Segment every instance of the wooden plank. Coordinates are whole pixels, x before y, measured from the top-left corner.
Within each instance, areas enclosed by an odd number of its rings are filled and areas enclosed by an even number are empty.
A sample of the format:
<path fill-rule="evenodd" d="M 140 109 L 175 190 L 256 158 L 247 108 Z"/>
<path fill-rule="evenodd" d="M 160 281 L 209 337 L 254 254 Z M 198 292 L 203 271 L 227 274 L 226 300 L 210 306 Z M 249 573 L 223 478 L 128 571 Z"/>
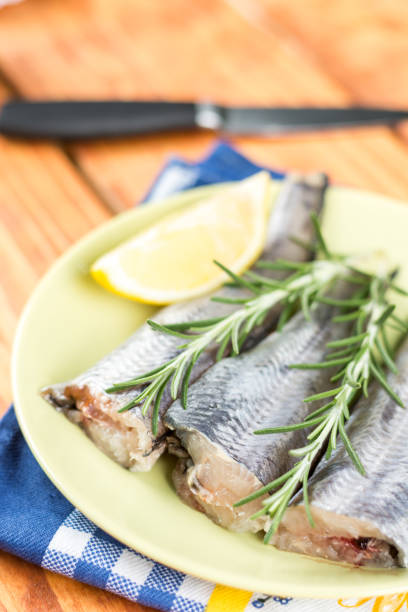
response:
<path fill-rule="evenodd" d="M 0 362 L 2 367 L 0 376 L 1 410 L 5 409 L 11 399 L 8 368 L 5 368 L 5 353 L 9 352 L 16 322 L 22 307 L 37 281 L 58 255 L 82 235 L 111 216 L 109 212 L 77 174 L 60 150 L 48 144 L 30 144 L 0 139 L 0 208 L 1 212 L 0 241 L 0 251 L 2 262 L 2 288 L 0 292 L 0 303 L 2 307 Z"/>
<path fill-rule="evenodd" d="M 7 612 L 20 610 L 23 612 L 35 610 L 42 612 L 48 611 L 53 612 L 61 612 L 62 609 L 55 594 L 47 583 L 45 572 L 43 570 L 5 553 L 0 551 L 0 600 Z"/>
<path fill-rule="evenodd" d="M 408 4 L 403 0 L 394 0 L 387 2 L 380 0 L 343 0 L 337 3 L 324 0 L 310 0 L 306 3 L 302 0 L 257 0 L 255 11 L 247 0 L 230 0 L 238 9 L 246 12 L 259 27 L 275 30 L 278 26 L 287 35 L 289 44 L 302 45 L 308 54 L 330 74 L 360 103 L 406 107 L 408 96 L 408 66 L 406 59 L 408 52 Z"/>
<path fill-rule="evenodd" d="M 257 31 L 233 9 L 220 0 L 200 1 L 193 3 L 177 0 L 170 5 L 142 0 L 136 3 L 129 0 L 89 2 L 67 0 L 62 11 L 57 11 L 52 0 L 45 0 L 40 4 L 24 3 L 9 9 L 0 23 L 0 57 L 2 68 L 20 91 L 28 97 L 147 97 L 177 99 L 197 99 L 209 97 L 223 102 L 270 103 L 289 104 L 315 102 L 323 104 L 333 104 L 347 101 L 347 94 L 332 81 L 285 45 L 279 37 Z M 204 152 L 212 138 L 208 134 L 184 135 L 180 134 L 116 143 L 82 144 L 74 148 L 74 153 L 85 172 L 116 210 L 130 205 L 144 194 L 160 164 L 170 151 L 179 150 L 191 157 Z M 46 32 L 43 26 L 45 19 L 49 25 Z"/>
<path fill-rule="evenodd" d="M 110 217 L 110 213 L 78 175 L 60 150 L 49 144 L 30 144 L 0 139 L 0 256 L 2 275 L 0 290 L 0 415 L 5 411 L 11 400 L 9 361 L 11 346 L 17 320 L 23 305 L 39 278 L 60 253 L 82 235 Z M 0 611 L 13 612 L 56 612 L 62 610 L 77 610 L 81 612 L 110 610 L 114 612 L 127 611 L 143 612 L 148 609 L 126 601 L 113 595 L 45 571 L 0 551 Z M 0 98 L 7 94 L 4 86 L 0 84 Z"/>
<path fill-rule="evenodd" d="M 191 160 L 196 160 L 200 158 L 207 152 L 214 142 L 213 136 L 209 134 L 177 134 L 147 136 L 143 138 L 90 144 L 77 144 L 74 149 L 74 155 L 88 179 L 103 196 L 113 210 L 119 212 L 131 206 L 142 199 L 163 165 L 175 154 Z"/>
<path fill-rule="evenodd" d="M 387 128 L 369 128 L 346 132 L 336 131 L 325 134 L 320 133 L 313 136 L 283 138 L 276 143 L 276 148 L 266 143 L 262 144 L 256 139 L 247 139 L 243 147 L 244 151 L 255 160 L 275 167 L 294 168 L 305 171 L 323 170 L 327 172 L 333 183 L 369 190 L 377 191 L 382 194 L 408 201 L 408 180 L 405 170 L 408 163 L 408 150 L 397 138 L 391 135 Z"/>
<path fill-rule="evenodd" d="M 2 274 L 2 283 L 0 290 L 0 415 L 4 412 L 11 401 L 9 357 L 17 319 L 26 300 L 39 278 L 59 254 L 78 238 L 90 229 L 110 217 L 109 212 L 77 174 L 62 152 L 52 145 L 43 143 L 30 144 L 0 138 L 0 255 Z M 0 81 L 0 102 L 9 96 L 7 89 Z"/>
<path fill-rule="evenodd" d="M 320 67 L 348 92 L 355 103 L 396 108 L 405 108 L 408 94 L 408 66 L 406 59 L 408 52 L 408 4 L 403 0 L 393 0 L 387 3 L 380 0 L 344 0 L 340 3 L 329 3 L 324 0 L 310 0 L 306 3 L 301 0 L 288 1 L 282 0 L 258 0 L 253 4 L 247 0 L 229 0 L 237 9 L 242 12 L 259 28 L 273 31 L 280 27 L 290 45 L 300 48 Z M 396 133 L 406 141 L 408 137 L 408 122 L 403 122 L 396 129 Z"/>
<path fill-rule="evenodd" d="M 296 97 L 308 102 L 319 100 L 323 103 L 336 102 L 342 94 L 340 88 L 283 45 L 279 38 L 257 32 L 237 13 L 220 0 L 198 0 L 193 3 L 177 0 L 170 4 L 140 0 L 136 3 L 129 0 L 118 0 L 114 3 L 104 0 L 91 1 L 67 0 L 62 8 L 52 0 L 44 0 L 40 3 L 25 3 L 8 9 L 0 21 L 0 53 L 2 68 L 24 95 L 38 98 L 47 95 L 57 97 L 69 96 L 88 97 L 108 96 L 129 98 L 151 95 L 173 99 L 217 97 L 221 102 L 236 101 L 238 95 L 248 102 L 268 103 L 278 99 L 283 103 L 293 103 Z"/>
<path fill-rule="evenodd" d="M 247 3 L 251 10 L 242 11 L 242 0 L 231 0 L 232 7 L 219 0 L 189 2 L 177 0 L 170 5 L 142 0 L 97 1 L 66 0 L 62 9 L 51 0 L 43 0 L 40 4 L 27 2 L 8 9 L 0 23 L 0 62 L 7 75 L 24 95 L 31 97 L 154 97 L 174 99 L 211 98 L 233 103 L 342 104 L 351 101 L 349 93 L 321 70 L 313 53 L 306 52 L 278 20 L 268 22 L 258 3 Z M 393 159 L 406 163 L 405 151 L 386 129 L 373 128 L 366 130 L 346 130 L 336 134 L 312 134 L 282 138 L 233 138 L 243 151 L 266 163 L 302 169 L 319 168 L 327 171 L 336 180 L 406 198 L 408 194 L 402 175 Z M 161 164 L 175 151 L 191 159 L 203 155 L 213 140 L 210 134 L 192 134 L 161 135 L 124 141 L 79 144 L 71 149 L 85 174 L 115 211 L 128 207 L 143 196 Z M 377 151 L 385 149 L 388 154 L 384 169 Z"/>
<path fill-rule="evenodd" d="M 334 182 L 364 189 L 375 190 L 390 196 L 408 200 L 408 181 L 404 170 L 408 163 L 408 151 L 386 128 L 368 128 L 356 130 L 309 134 L 270 139 L 248 138 L 229 139 L 242 152 L 261 165 L 285 169 L 296 169 L 304 171 L 325 170 Z M 188 138 L 181 136 L 152 137 L 126 142 L 88 146 L 83 144 L 82 162 L 90 176 L 102 176 L 104 193 L 109 192 L 110 202 L 115 201 L 118 210 L 131 205 L 143 197 L 159 169 L 174 152 L 192 161 L 202 157 L 215 142 L 209 136 L 199 135 Z"/>
<path fill-rule="evenodd" d="M 75 610 L 77 612 L 153 612 L 151 608 L 147 608 L 91 586 L 79 583 L 62 576 L 43 570 L 11 555 L 0 551 L 0 612 L 59 612 Z"/>

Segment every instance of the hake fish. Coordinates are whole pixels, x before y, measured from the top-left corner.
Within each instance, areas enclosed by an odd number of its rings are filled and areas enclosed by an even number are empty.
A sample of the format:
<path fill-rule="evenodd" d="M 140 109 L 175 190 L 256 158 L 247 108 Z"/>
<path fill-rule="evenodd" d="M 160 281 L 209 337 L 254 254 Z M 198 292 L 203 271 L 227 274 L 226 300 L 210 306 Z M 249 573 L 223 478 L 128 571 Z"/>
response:
<path fill-rule="evenodd" d="M 287 433 L 259 436 L 253 434 L 254 430 L 288 425 L 302 422 L 316 407 L 314 402 L 304 403 L 303 399 L 326 388 L 333 369 L 301 370 L 289 368 L 290 364 L 321 362 L 327 350 L 326 343 L 343 336 L 345 325 L 332 324 L 333 308 L 326 305 L 320 305 L 312 311 L 311 321 L 306 321 L 302 312 L 297 313 L 281 332 L 273 332 L 253 349 L 236 357 L 227 358 L 212 367 L 189 389 L 189 410 L 184 410 L 179 399 L 170 407 L 165 417 L 165 424 L 174 431 L 174 438 L 169 440 L 169 452 L 181 456 L 172 475 L 178 495 L 189 505 L 203 512 L 216 523 L 231 530 L 256 532 L 264 527 L 265 517 L 253 520 L 249 517 L 262 507 L 258 499 L 240 507 L 234 507 L 233 504 L 277 478 L 291 468 L 296 460 L 288 454 L 289 449 L 304 446 L 307 442 L 307 431 L 303 429 Z"/>
<path fill-rule="evenodd" d="M 148 471 L 166 448 L 166 430 L 161 418 L 172 401 L 167 389 L 161 402 L 158 434 L 154 437 L 151 426 L 151 409 L 144 417 L 139 406 L 122 413 L 117 412 L 140 393 L 141 388 L 137 387 L 124 391 L 108 394 L 106 389 L 116 383 L 136 377 L 161 365 L 179 354 L 180 339 L 173 336 L 156 333 L 148 324 L 143 324 L 127 341 L 105 357 L 84 373 L 69 381 L 52 385 L 42 390 L 43 397 L 72 421 L 80 426 L 101 450 L 117 462 L 133 471 Z M 301 261 L 309 257 L 308 252 L 289 240 L 292 235 L 309 242 L 312 238 L 313 230 L 310 215 L 312 211 L 319 213 L 322 206 L 327 180 L 321 173 L 304 177 L 292 175 L 285 180 L 271 213 L 262 259 L 284 258 Z M 216 303 L 211 300 L 214 295 L 242 297 L 242 290 L 224 287 L 215 293 L 195 300 L 175 304 L 161 309 L 155 317 L 156 321 L 163 324 L 213 318 L 229 314 L 236 309 L 236 305 Z M 195 380 L 215 362 L 216 349 L 209 347 L 201 356 L 193 369 L 191 381 Z M 271 329 L 279 313 L 276 309 L 260 329 L 254 330 L 252 344 Z M 269 180 L 267 173 L 261 173 L 246 180 L 246 188 L 251 191 L 254 181 Z M 239 188 L 242 194 L 243 187 L 242 182 Z"/>
<path fill-rule="evenodd" d="M 376 381 L 371 387 L 368 400 L 364 398 L 358 402 L 346 429 L 352 445 L 356 451 L 366 471 L 366 476 L 361 475 L 355 468 L 342 443 L 330 460 L 321 462 L 311 480 L 308 488 L 310 508 L 315 522 L 314 528 L 308 523 L 301 493 L 295 497 L 271 543 L 280 549 L 362 566 L 390 568 L 408 566 L 408 408 L 400 408 Z M 398 353 L 397 364 L 399 374 L 388 376 L 388 382 L 408 407 L 408 339 Z"/>

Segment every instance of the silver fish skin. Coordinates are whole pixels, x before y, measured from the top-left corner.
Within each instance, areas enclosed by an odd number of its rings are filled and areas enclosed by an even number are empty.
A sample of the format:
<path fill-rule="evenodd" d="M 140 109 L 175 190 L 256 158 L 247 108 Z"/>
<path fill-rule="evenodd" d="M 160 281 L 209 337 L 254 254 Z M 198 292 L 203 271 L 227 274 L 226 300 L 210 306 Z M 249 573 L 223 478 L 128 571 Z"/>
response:
<path fill-rule="evenodd" d="M 260 531 L 266 520 L 264 516 L 253 521 L 250 516 L 262 507 L 260 498 L 236 509 L 233 504 L 289 470 L 296 460 L 288 454 L 289 449 L 304 446 L 307 442 L 307 430 L 297 430 L 287 433 L 268 435 L 253 435 L 255 430 L 298 423 L 303 421 L 316 407 L 316 402 L 304 403 L 303 399 L 328 387 L 332 369 L 303 370 L 291 369 L 289 364 L 321 362 L 327 352 L 326 343 L 343 336 L 346 325 L 332 324 L 333 308 L 321 304 L 314 310 L 310 321 L 306 321 L 302 312 L 295 315 L 282 332 L 273 332 L 253 349 L 236 357 L 227 358 L 212 367 L 189 390 L 188 409 L 184 410 L 179 399 L 170 407 L 165 417 L 165 424 L 174 431 L 174 438 L 169 441 L 169 451 L 180 456 L 173 475 L 177 492 L 186 503 L 203 512 L 216 523 L 235 531 Z"/>
<path fill-rule="evenodd" d="M 320 462 L 308 487 L 311 510 L 316 525 L 313 529 L 308 522 L 305 514 L 302 495 L 298 494 L 287 511 L 272 543 L 278 548 L 356 565 L 387 568 L 408 566 L 408 409 L 400 408 L 376 381 L 370 387 L 368 399 L 363 398 L 358 402 L 346 429 L 352 445 L 356 451 L 366 471 L 366 476 L 361 475 L 356 469 L 341 442 L 330 460 Z M 406 339 L 400 350 L 397 359 L 398 375 L 390 374 L 387 381 L 408 408 L 408 343 Z"/>
<path fill-rule="evenodd" d="M 158 436 L 153 436 L 151 426 L 151 410 L 144 417 L 139 407 L 123 413 L 117 411 L 140 393 L 140 387 L 108 395 L 105 390 L 112 385 L 138 376 L 159 366 L 179 354 L 180 338 L 154 332 L 148 324 L 143 324 L 128 340 L 85 372 L 72 380 L 47 387 L 42 390 L 43 397 L 81 427 L 102 451 L 126 468 L 135 471 L 148 471 L 166 448 L 166 429 L 160 417 Z M 296 236 L 307 242 L 311 240 L 313 232 L 310 216 L 311 211 L 319 213 L 322 207 L 327 180 L 324 175 L 316 174 L 305 177 L 298 175 L 289 176 L 284 182 L 271 214 L 262 258 L 270 260 L 281 258 L 303 261 L 309 257 L 307 251 L 290 241 L 289 236 Z M 215 293 L 193 300 L 168 306 L 160 310 L 154 318 L 158 323 L 165 324 L 211 318 L 229 314 L 236 309 L 236 305 L 216 303 L 210 299 L 214 296 L 241 297 L 246 294 L 240 289 L 224 287 Z M 210 347 L 202 355 L 192 372 L 191 381 L 195 380 L 215 362 L 215 347 Z M 279 311 L 275 309 L 261 329 L 255 330 L 252 343 L 267 333 L 276 320 Z M 161 418 L 172 401 L 167 389 L 161 401 Z M 249 189 L 253 180 L 260 177 L 252 177 L 246 181 Z"/>

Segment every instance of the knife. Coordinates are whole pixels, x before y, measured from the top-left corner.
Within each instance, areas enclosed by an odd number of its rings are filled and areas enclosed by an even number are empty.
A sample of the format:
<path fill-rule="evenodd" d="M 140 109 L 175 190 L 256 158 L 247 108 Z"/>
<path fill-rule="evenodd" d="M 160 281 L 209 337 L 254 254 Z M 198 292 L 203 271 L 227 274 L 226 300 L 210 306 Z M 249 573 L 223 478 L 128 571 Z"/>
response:
<path fill-rule="evenodd" d="M 41 138 L 65 140 L 119 137 L 175 130 L 209 129 L 234 134 L 270 134 L 378 124 L 392 124 L 408 118 L 408 111 L 363 107 L 329 108 L 307 107 L 233 107 L 204 103 L 145 101 L 10 101 L 3 106 L 0 112 L 0 132 L 6 135 L 30 138 Z"/>

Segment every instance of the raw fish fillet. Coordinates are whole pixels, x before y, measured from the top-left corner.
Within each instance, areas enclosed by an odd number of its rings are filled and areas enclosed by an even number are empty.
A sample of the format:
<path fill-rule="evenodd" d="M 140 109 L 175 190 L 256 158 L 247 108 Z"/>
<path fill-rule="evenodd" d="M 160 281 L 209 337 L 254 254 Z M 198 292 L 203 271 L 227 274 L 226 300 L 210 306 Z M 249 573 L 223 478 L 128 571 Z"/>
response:
<path fill-rule="evenodd" d="M 400 408 L 378 383 L 374 382 L 369 390 L 369 397 L 358 402 L 346 429 L 352 445 L 356 451 L 366 471 L 366 476 L 362 476 L 356 469 L 341 442 L 329 461 L 321 461 L 309 485 L 309 499 L 316 526 L 312 529 L 306 517 L 301 493 L 296 496 L 286 513 L 272 543 L 281 549 L 358 565 L 388 568 L 408 566 L 408 408 Z M 408 341 L 405 341 L 398 354 L 397 363 L 399 374 L 388 376 L 388 382 L 408 407 Z"/>
<path fill-rule="evenodd" d="M 179 399 L 170 407 L 165 418 L 166 425 L 174 431 L 174 438 L 169 440 L 169 451 L 180 456 L 173 477 L 177 491 L 182 499 L 191 506 L 206 513 L 216 523 L 236 531 L 258 531 L 264 526 L 265 516 L 252 521 L 249 517 L 261 507 L 261 500 L 256 500 L 243 506 L 234 508 L 233 504 L 278 477 L 291 468 L 296 460 L 287 454 L 290 449 L 305 446 L 308 430 L 298 430 L 286 433 L 269 435 L 254 435 L 254 430 L 287 425 L 302 422 L 316 407 L 316 402 L 304 403 L 303 399 L 326 388 L 334 369 L 301 370 L 288 368 L 293 363 L 315 363 L 323 361 L 327 352 L 326 343 L 335 340 L 344 335 L 346 326 L 332 323 L 333 308 L 326 305 L 320 305 L 312 311 L 311 321 L 306 321 L 302 312 L 297 313 L 281 332 L 273 332 L 251 350 L 238 356 L 225 359 L 212 367 L 189 389 L 189 410 L 184 410 Z"/>
<path fill-rule="evenodd" d="M 136 377 L 161 365 L 177 355 L 181 339 L 153 331 L 149 325 L 143 324 L 128 340 L 84 373 L 69 381 L 52 385 L 42 390 L 43 397 L 75 423 L 79 425 L 103 452 L 125 467 L 135 471 L 148 471 L 165 449 L 167 429 L 160 418 L 158 434 L 154 437 L 151 427 L 151 409 L 144 417 L 138 406 L 122 414 L 117 411 L 140 393 L 141 386 L 111 394 L 106 393 L 106 389 L 116 383 Z M 315 174 L 305 177 L 292 175 L 286 179 L 271 212 L 262 259 L 270 260 L 281 258 L 296 260 L 307 260 L 309 253 L 288 239 L 295 235 L 307 242 L 314 236 L 310 216 L 311 211 L 320 213 L 327 183 L 325 175 Z M 210 300 L 213 295 L 241 297 L 245 294 L 243 290 L 223 287 L 214 294 L 163 308 L 154 317 L 156 321 L 162 324 L 212 318 L 228 314 L 236 309 L 236 305 L 216 303 Z M 192 383 L 215 362 L 216 349 L 209 347 L 202 355 L 194 367 L 191 378 Z M 280 310 L 275 308 L 261 328 L 255 329 L 246 346 L 252 345 L 272 329 Z M 255 181 L 270 179 L 265 172 L 245 180 L 247 190 L 251 190 Z M 172 401 L 167 389 L 161 401 L 161 418 Z M 239 193 L 243 193 L 243 183 L 239 184 Z"/>

